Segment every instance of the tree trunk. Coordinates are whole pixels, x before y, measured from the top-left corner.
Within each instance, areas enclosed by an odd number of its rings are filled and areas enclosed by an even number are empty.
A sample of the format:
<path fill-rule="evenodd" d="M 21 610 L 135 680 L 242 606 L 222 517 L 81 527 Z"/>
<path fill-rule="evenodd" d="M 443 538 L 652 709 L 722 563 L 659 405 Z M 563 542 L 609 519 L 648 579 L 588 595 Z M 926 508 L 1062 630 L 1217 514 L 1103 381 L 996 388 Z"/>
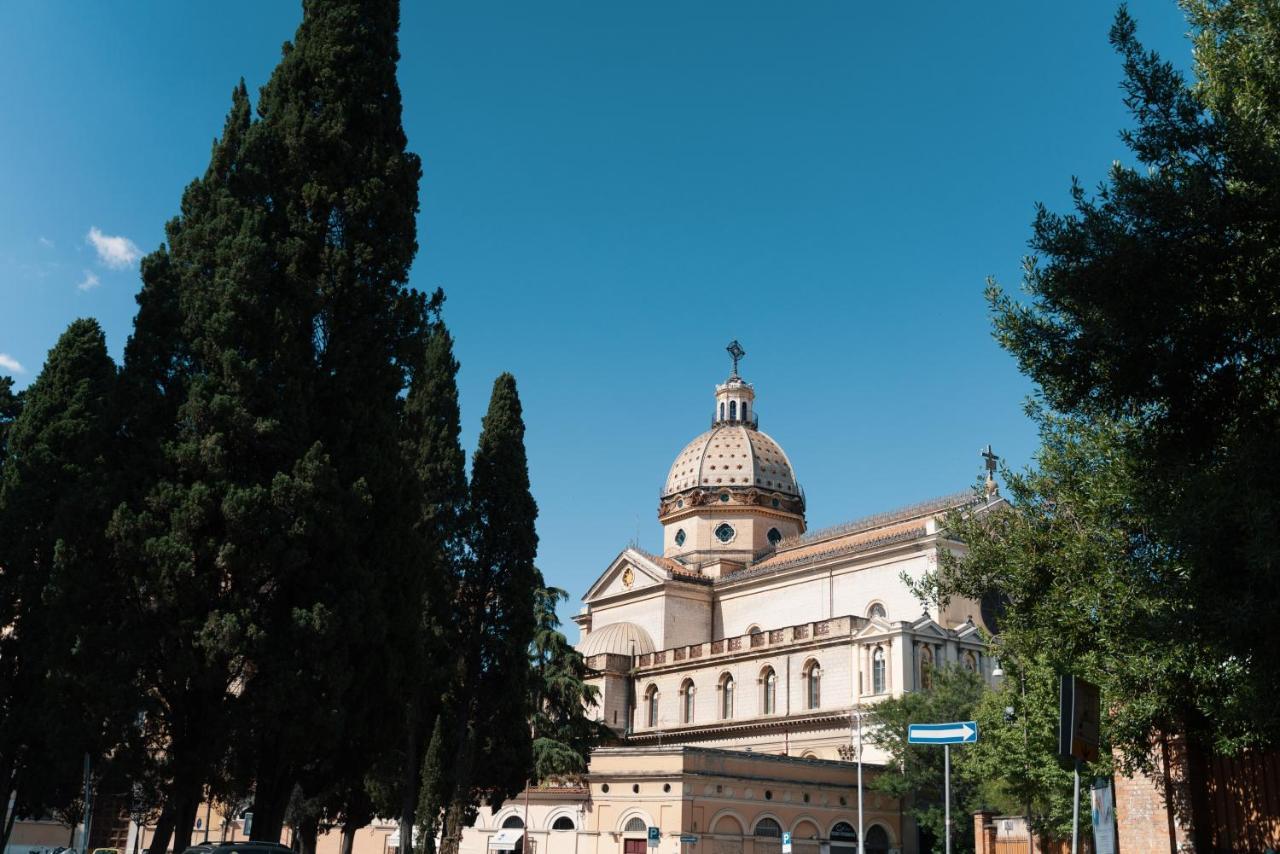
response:
<path fill-rule="evenodd" d="M 342 831 L 339 854 L 353 854 L 354 843 L 356 834 L 359 828 L 352 822 L 346 822 L 342 827 Z"/>
<path fill-rule="evenodd" d="M 252 841 L 280 842 L 286 816 L 295 785 L 289 774 L 282 769 L 274 751 L 262 751 L 257 769 L 253 808 L 253 823 L 251 837 Z"/>
<path fill-rule="evenodd" d="M 191 844 L 195 820 L 200 804 L 201 784 L 197 783 L 193 785 L 188 784 L 179 799 L 174 811 L 175 822 L 173 848 L 174 854 L 182 854 Z"/>
<path fill-rule="evenodd" d="M 420 754 L 421 748 L 421 723 L 411 720 L 407 737 L 407 747 L 399 825 L 400 831 L 400 839 L 399 854 L 413 854 L 413 833 L 421 784 L 423 758 Z"/>
<path fill-rule="evenodd" d="M 168 847 L 173 832 L 175 820 L 172 800 L 167 798 L 158 819 L 153 837 L 147 850 L 147 854 L 164 854 Z"/>
<path fill-rule="evenodd" d="M 308 817 L 295 828 L 295 832 L 298 842 L 296 849 L 302 854 L 315 854 L 316 850 L 318 833 L 318 820 L 314 817 Z"/>
<path fill-rule="evenodd" d="M 4 784 L 0 789 L 0 802 L 3 806 L 3 812 L 0 812 L 0 818 L 4 819 L 0 827 L 0 852 L 6 851 L 16 817 L 17 810 L 15 777 L 8 765 L 8 759 L 0 761 L 0 767 Z"/>
<path fill-rule="evenodd" d="M 12 810 L 8 810 L 8 813 L 4 821 L 3 827 L 0 831 L 0 852 L 7 850 L 7 845 L 12 833 L 16 818 L 16 799 Z M 11 792 L 5 801 L 7 807 L 10 799 L 15 794 Z"/>

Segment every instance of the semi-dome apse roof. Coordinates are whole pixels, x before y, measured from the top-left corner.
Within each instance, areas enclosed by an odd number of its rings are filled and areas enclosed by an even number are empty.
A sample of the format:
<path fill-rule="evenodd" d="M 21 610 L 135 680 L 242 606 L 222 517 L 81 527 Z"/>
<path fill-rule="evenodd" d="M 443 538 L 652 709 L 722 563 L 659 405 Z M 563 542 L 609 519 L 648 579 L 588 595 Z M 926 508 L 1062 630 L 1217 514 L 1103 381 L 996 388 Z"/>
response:
<path fill-rule="evenodd" d="M 641 627 L 629 622 L 618 622 L 606 625 L 591 631 L 578 647 L 578 652 L 585 657 L 602 654 L 611 654 L 628 655 L 650 653 L 656 649 L 648 633 Z"/>

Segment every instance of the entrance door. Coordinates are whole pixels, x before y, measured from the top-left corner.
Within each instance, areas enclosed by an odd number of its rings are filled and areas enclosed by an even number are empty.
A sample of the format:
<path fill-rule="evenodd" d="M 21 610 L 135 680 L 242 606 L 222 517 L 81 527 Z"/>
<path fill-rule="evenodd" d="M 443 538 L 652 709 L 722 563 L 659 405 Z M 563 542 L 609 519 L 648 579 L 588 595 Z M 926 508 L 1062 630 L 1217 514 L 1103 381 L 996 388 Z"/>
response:
<path fill-rule="evenodd" d="M 624 850 L 623 854 L 646 854 L 647 840 L 643 838 L 637 839 L 624 839 Z"/>

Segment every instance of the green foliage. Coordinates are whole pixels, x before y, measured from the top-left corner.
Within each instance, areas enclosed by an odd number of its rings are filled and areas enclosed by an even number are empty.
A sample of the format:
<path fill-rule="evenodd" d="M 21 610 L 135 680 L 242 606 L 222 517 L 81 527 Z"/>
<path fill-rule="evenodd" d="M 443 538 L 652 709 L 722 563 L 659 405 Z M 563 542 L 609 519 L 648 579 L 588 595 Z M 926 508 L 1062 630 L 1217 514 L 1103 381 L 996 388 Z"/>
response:
<path fill-rule="evenodd" d="M 534 697 L 530 649 L 536 634 L 536 607 L 543 581 L 534 564 L 538 541 L 535 527 L 537 507 L 530 490 L 521 406 L 514 377 L 503 373 L 495 381 L 473 462 L 470 490 L 470 548 L 457 584 L 449 643 L 454 655 L 444 703 L 426 756 L 419 822 L 430 837 L 442 821 L 442 851 L 456 853 L 462 828 L 473 819 L 477 803 L 484 801 L 496 806 L 522 789 L 533 776 L 532 718 Z"/>
<path fill-rule="evenodd" d="M 533 755 L 534 779 L 539 781 L 572 776 L 585 772 L 590 750 L 609 734 L 606 726 L 588 717 L 588 711 L 597 705 L 598 689 L 586 683 L 587 671 L 585 660 L 568 642 L 559 629 L 556 605 L 569 596 L 565 591 L 552 587 L 539 587 L 536 599 L 536 630 L 531 650 L 532 663 Z"/>
<path fill-rule="evenodd" d="M 864 739 L 890 754 L 890 767 L 875 777 L 873 787 L 908 804 L 911 815 L 925 832 L 940 841 L 945 835 L 944 781 L 944 750 L 940 746 L 907 743 L 908 724 L 972 720 L 985 691 L 982 679 L 958 665 L 935 669 L 931 689 L 904 693 L 898 697 L 888 698 L 871 706 L 864 725 Z M 974 843 L 971 813 L 985 805 L 982 796 L 983 780 L 972 757 L 972 745 L 951 747 L 951 805 L 954 852 L 972 851 Z"/>
<path fill-rule="evenodd" d="M 1115 165 L 1092 197 L 1074 184 L 1071 214 L 1038 210 L 1024 282 L 1030 301 L 1018 301 L 994 285 L 989 288 L 998 338 L 1039 387 L 1050 410 L 1077 422 L 1065 429 L 1098 476 L 1085 484 L 1051 457 L 1040 461 L 1045 477 L 1032 474 L 1020 508 L 1067 536 L 1060 544 L 1046 536 L 1035 555 L 1073 567 L 1098 592 L 1077 594 L 1107 607 L 1067 621 L 1065 650 L 1115 691 L 1107 700 L 1124 702 L 1112 734 L 1119 744 L 1138 748 L 1157 728 L 1178 724 L 1227 751 L 1280 738 L 1280 714 L 1272 700 L 1280 681 L 1269 618 L 1280 605 L 1280 567 L 1269 537 L 1280 521 L 1280 460 L 1270 449 L 1280 428 L 1280 292 L 1275 273 L 1280 244 L 1280 151 L 1276 134 L 1280 86 L 1274 62 L 1280 7 L 1265 0 L 1186 3 L 1195 32 L 1197 84 L 1190 84 L 1169 64 L 1139 45 L 1132 19 L 1121 9 L 1111 39 L 1124 62 L 1126 99 L 1136 125 L 1122 136 L 1142 168 Z M 1105 472 L 1087 458 L 1091 445 L 1117 462 Z M 1102 526 L 1086 534 L 1071 535 L 1071 518 Z M 1011 588 L 1026 608 L 1038 588 Z M 1131 683 L 1111 678 L 1110 663 L 1134 677 Z M 1118 625 L 1120 613 L 1137 617 L 1137 630 Z M 1020 547 L 1030 555 L 1030 530 Z"/>
<path fill-rule="evenodd" d="M 109 604 L 120 600 L 103 531 L 120 494 L 117 473 L 116 367 L 107 353 L 103 332 L 94 320 L 76 320 L 59 339 L 39 376 L 24 393 L 20 414 L 7 382 L 0 388 L 2 417 L 17 416 L 5 426 L 6 459 L 0 473 L 0 768 L 0 802 L 6 803 L 16 787 L 18 814 L 32 816 L 73 801 L 83 754 L 102 755 L 114 744 L 130 721 L 132 705 L 118 614 Z"/>
<path fill-rule="evenodd" d="M 1052 838 L 1065 838 L 1070 834 L 1072 810 L 1073 776 L 1057 759 L 1057 730 L 1059 711 L 1058 676 L 1044 655 L 1022 662 L 1006 654 L 1001 663 L 1005 676 L 996 690 L 984 692 L 974 712 L 981 736 L 978 742 L 966 749 L 966 758 L 977 778 L 983 781 L 982 796 L 985 806 L 1013 815 L 1030 815 L 1034 831 Z"/>

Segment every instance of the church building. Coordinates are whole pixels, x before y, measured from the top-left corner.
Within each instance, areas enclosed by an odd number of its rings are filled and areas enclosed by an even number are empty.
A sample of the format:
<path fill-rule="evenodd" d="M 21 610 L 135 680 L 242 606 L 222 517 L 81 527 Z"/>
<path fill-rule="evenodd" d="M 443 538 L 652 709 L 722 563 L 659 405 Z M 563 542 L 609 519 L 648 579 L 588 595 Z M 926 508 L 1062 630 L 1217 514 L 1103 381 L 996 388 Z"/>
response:
<path fill-rule="evenodd" d="M 994 665 L 980 632 L 994 620 L 977 602 L 954 598 L 945 607 L 923 606 L 904 582 L 934 570 L 943 551 L 963 549 L 944 531 L 945 516 L 954 511 L 982 513 L 1001 503 L 992 475 L 995 458 L 988 449 L 985 495 L 972 489 L 810 532 L 803 489 L 783 446 L 759 427 L 755 388 L 737 373 L 742 348 L 732 343 L 733 373 L 714 390 L 711 426 L 677 452 L 660 495 L 657 513 L 663 532 L 661 555 L 628 546 L 610 561 L 583 597 L 578 645 L 600 694 L 597 716 L 617 734 L 621 745 L 596 751 L 584 785 L 539 788 L 494 812 L 485 809 L 464 835 L 464 854 L 530 848 L 541 854 L 778 854 L 783 832 L 802 853 L 854 852 L 859 824 L 855 800 L 860 711 L 885 698 L 928 688 L 933 668 L 957 663 L 991 681 Z M 862 826 L 868 854 L 916 851 L 916 832 L 897 801 L 866 792 Z M 868 743 L 861 757 L 864 772 L 876 774 L 888 758 Z"/>

